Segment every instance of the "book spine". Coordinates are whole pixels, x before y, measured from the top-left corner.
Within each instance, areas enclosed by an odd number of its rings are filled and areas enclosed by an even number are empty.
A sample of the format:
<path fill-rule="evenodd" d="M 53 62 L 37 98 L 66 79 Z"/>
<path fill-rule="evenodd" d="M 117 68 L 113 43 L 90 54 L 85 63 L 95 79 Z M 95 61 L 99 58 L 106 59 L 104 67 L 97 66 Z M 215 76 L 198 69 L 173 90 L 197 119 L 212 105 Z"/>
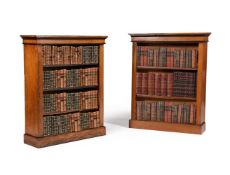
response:
<path fill-rule="evenodd" d="M 138 94 L 142 94 L 142 73 L 138 72 L 136 74 L 136 93 Z"/>
<path fill-rule="evenodd" d="M 151 105 L 151 120 L 156 121 L 157 119 L 157 103 L 156 102 L 152 102 Z"/>
<path fill-rule="evenodd" d="M 143 94 L 147 95 L 148 93 L 148 74 L 146 73 L 142 73 L 142 83 L 141 84 L 142 86 L 141 91 L 142 89 L 142 94 Z"/>
<path fill-rule="evenodd" d="M 161 73 L 157 72 L 155 74 L 155 95 L 157 96 L 161 96 Z"/>
<path fill-rule="evenodd" d="M 167 96 L 167 86 L 168 74 L 166 73 L 161 73 L 161 96 Z"/>

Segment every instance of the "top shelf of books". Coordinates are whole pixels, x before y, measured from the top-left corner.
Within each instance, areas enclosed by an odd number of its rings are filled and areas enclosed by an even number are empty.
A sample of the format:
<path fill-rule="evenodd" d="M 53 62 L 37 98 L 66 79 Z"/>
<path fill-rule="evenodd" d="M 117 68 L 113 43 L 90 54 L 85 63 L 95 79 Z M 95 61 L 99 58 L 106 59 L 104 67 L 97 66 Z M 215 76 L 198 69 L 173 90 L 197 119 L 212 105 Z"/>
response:
<path fill-rule="evenodd" d="M 190 70 L 195 70 L 197 69 L 198 61 L 198 48 L 196 47 L 180 47 L 174 46 L 170 47 L 162 46 L 157 46 L 145 45 L 143 46 L 137 46 L 137 64 L 138 68 L 148 69 L 152 68 L 157 69 L 169 69 Z"/>
<path fill-rule="evenodd" d="M 56 45 L 42 45 L 42 50 L 43 66 L 47 68 L 52 67 L 68 66 L 74 65 L 74 67 L 79 66 L 96 66 L 98 65 L 99 55 L 99 46 L 95 45 L 89 46 L 83 46 L 63 45 L 58 46 Z"/>

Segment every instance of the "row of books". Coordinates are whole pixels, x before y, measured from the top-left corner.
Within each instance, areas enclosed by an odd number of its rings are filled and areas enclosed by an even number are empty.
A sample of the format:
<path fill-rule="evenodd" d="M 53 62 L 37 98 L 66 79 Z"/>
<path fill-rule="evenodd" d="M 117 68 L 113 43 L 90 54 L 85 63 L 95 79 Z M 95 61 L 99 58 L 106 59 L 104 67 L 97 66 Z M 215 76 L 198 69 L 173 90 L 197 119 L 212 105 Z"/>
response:
<path fill-rule="evenodd" d="M 81 131 L 87 129 L 96 128 L 100 126 L 100 122 L 99 111 L 94 111 L 96 112 L 78 113 L 72 113 L 64 115 L 46 116 L 43 118 L 43 122 L 44 126 L 43 125 L 44 130 L 43 134 L 44 136 L 55 135 L 63 134 L 72 132 L 76 132 Z"/>
<path fill-rule="evenodd" d="M 57 112 L 74 111 L 78 111 L 90 109 L 97 109 L 98 107 L 98 91 L 96 90 L 93 90 L 89 91 L 82 92 L 66 93 L 60 93 L 48 94 L 44 94 L 44 112 L 47 113 Z"/>
<path fill-rule="evenodd" d="M 197 48 L 185 48 L 169 47 L 162 47 L 158 48 L 150 46 L 138 46 L 137 49 L 137 65 L 140 66 L 144 66 L 163 67 L 167 67 L 188 68 L 195 68 L 197 67 L 198 57 L 198 52 Z"/>
<path fill-rule="evenodd" d="M 98 63 L 99 51 L 99 47 L 97 46 L 72 46 L 66 45 L 62 46 L 52 45 L 43 45 L 42 48 L 43 65 L 49 65 L 68 64 L 83 64 Z"/>
<path fill-rule="evenodd" d="M 43 76 L 43 87 L 45 90 L 59 88 L 77 87 L 88 86 L 94 86 L 98 85 L 98 68 L 88 68 L 84 69 L 68 69 L 52 70 L 48 70 L 44 71 Z"/>
<path fill-rule="evenodd" d="M 195 124 L 196 120 L 196 104 L 194 103 L 173 102 L 170 101 L 138 101 L 136 102 L 137 120 L 148 120 L 164 122 L 175 123 L 191 124 Z"/>
<path fill-rule="evenodd" d="M 168 73 L 164 72 L 137 72 L 136 75 L 136 93 L 139 94 L 143 95 L 160 96 L 166 96 L 187 97 L 195 97 L 196 95 L 196 72 L 184 72 L 176 71 Z"/>

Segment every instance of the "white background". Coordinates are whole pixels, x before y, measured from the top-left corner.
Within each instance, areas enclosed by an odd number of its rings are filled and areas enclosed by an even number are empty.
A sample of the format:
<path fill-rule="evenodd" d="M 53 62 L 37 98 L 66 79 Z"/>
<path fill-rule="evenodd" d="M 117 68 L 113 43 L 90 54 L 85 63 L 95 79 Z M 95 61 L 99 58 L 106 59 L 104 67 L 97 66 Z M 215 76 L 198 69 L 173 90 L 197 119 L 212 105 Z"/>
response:
<path fill-rule="evenodd" d="M 213 174 L 230 175 L 230 114 L 229 110 L 230 92 L 230 41 L 230 0 L 194 0 L 190 1 L 180 0 L 163 0 L 117 1 L 99 0 L 95 1 L 85 0 L 72 0 L 58 1 L 42 0 L 38 1 L 26 0 L 0 0 L 0 54 L 1 65 L 0 72 L 1 83 L 0 90 L 1 94 L 0 99 L 1 118 L 0 123 L 0 174 L 31 174 L 35 175 L 48 174 L 165 174 L 189 175 L 200 174 Z M 100 137 L 39 149 L 23 144 L 24 124 L 24 85 L 23 62 L 23 46 L 20 34 L 108 35 L 105 47 L 105 125 L 107 129 L 107 136 Z M 130 117 L 131 103 L 131 43 L 128 34 L 133 32 L 212 32 L 209 39 L 207 81 L 206 115 L 207 131 L 202 135 L 197 135 L 132 129 L 128 129 L 128 121 Z"/>

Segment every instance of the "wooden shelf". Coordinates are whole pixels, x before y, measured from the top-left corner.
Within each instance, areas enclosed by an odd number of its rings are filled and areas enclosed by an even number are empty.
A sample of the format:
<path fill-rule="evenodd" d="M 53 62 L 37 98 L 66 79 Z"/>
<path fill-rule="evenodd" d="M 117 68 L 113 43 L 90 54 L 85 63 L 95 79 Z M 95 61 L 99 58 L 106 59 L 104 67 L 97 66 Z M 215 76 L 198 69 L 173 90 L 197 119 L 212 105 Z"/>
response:
<path fill-rule="evenodd" d="M 170 70 L 175 71 L 173 70 L 180 71 L 197 71 L 197 68 L 181 68 L 177 67 L 179 68 L 175 67 L 159 67 L 145 66 L 137 66 L 137 70 Z"/>
<path fill-rule="evenodd" d="M 134 120 L 130 120 L 129 123 L 129 127 L 133 128 L 142 129 L 156 130 L 165 131 L 181 132 L 186 133 L 198 134 L 202 134 L 205 130 L 205 123 L 203 123 L 200 125 L 185 124 L 171 123 L 166 122 L 150 121 L 144 121 Z"/>
<path fill-rule="evenodd" d="M 26 134 L 24 136 L 24 143 L 34 146 L 38 148 L 54 145 L 67 142 L 79 140 L 83 139 L 90 138 L 98 136 L 102 136 L 106 134 L 105 127 L 101 126 L 101 127 L 90 129 L 85 130 L 77 132 L 74 132 L 63 134 L 53 136 L 37 137 Z"/>
<path fill-rule="evenodd" d="M 57 69 L 72 68 L 82 68 L 93 67 L 97 67 L 100 65 L 97 63 L 93 63 L 89 64 L 65 64 L 51 65 L 43 65 L 43 69 Z"/>
<path fill-rule="evenodd" d="M 174 100 L 189 101 L 196 101 L 196 98 L 190 97 L 176 97 L 162 96 L 155 96 L 145 95 L 141 95 L 137 94 L 136 97 L 139 98 L 151 99 L 154 100 L 152 99 L 156 100 L 154 99 L 161 100 Z"/>
<path fill-rule="evenodd" d="M 95 109 L 91 109 L 77 110 L 66 111 L 60 112 L 55 112 L 45 113 L 42 115 L 46 116 L 55 115 L 59 115 L 71 113 L 82 112 L 88 112 L 97 111 L 100 109 L 98 108 L 93 108 Z"/>
<path fill-rule="evenodd" d="M 93 90 L 98 90 L 98 86 L 85 86 L 83 87 L 77 87 L 63 88 L 48 89 L 44 89 L 43 92 L 46 93 L 60 92 L 67 91 L 78 91 Z"/>

